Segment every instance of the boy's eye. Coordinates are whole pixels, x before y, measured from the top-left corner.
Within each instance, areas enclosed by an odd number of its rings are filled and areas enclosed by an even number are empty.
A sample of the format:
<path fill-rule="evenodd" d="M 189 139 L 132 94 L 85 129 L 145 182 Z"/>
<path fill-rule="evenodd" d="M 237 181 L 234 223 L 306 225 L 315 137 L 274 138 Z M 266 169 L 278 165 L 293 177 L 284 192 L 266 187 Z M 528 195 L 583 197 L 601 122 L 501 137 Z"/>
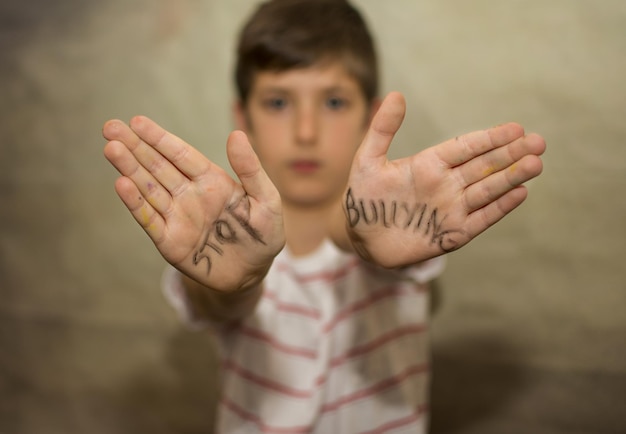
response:
<path fill-rule="evenodd" d="M 267 98 L 262 104 L 268 108 L 275 110 L 280 110 L 284 108 L 287 104 L 287 102 L 285 98 L 275 97 L 271 97 L 273 98 Z"/>
<path fill-rule="evenodd" d="M 326 104 L 327 107 L 333 110 L 337 110 L 342 108 L 346 106 L 348 102 L 344 99 L 339 97 L 331 97 L 327 99 Z"/>

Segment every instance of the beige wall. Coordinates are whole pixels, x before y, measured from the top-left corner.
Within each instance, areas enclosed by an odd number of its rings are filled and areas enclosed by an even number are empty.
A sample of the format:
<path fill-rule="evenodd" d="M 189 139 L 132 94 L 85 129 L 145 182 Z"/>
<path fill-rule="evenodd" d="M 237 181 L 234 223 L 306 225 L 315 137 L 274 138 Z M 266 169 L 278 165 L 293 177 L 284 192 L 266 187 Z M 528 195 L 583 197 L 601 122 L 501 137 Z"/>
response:
<path fill-rule="evenodd" d="M 210 425 L 216 362 L 205 335 L 185 333 L 161 298 L 157 284 L 163 262 L 117 198 L 112 187 L 115 173 L 102 156 L 101 124 L 108 118 L 147 114 L 192 143 L 217 162 L 225 165 L 224 142 L 232 124 L 230 115 L 232 44 L 239 22 L 256 2 L 251 0 L 170 1 L 162 0 L 40 1 L 3 3 L 0 36 L 0 411 L 0 433 L 194 432 Z M 408 115 L 391 155 L 402 156 L 462 132 L 513 120 L 548 139 L 544 176 L 530 184 L 530 198 L 515 215 L 449 258 L 449 268 L 441 282 L 441 303 L 433 323 L 435 374 L 433 411 L 436 432 L 491 433 L 617 432 L 623 428 L 626 382 L 626 288 L 625 253 L 626 189 L 626 3 L 620 0 L 476 1 L 357 0 L 379 39 L 385 90 L 400 90 L 408 97 Z"/>

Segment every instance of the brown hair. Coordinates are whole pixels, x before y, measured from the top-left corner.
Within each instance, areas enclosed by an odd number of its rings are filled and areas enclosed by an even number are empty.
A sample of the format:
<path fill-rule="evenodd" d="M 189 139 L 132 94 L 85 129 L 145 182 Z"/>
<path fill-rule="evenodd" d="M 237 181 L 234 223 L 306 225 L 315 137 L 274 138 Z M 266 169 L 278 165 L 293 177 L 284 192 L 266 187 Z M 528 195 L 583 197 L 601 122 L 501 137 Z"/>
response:
<path fill-rule="evenodd" d="M 241 30 L 237 51 L 237 59 L 235 77 L 239 97 L 245 105 L 256 74 L 261 71 L 285 71 L 289 69 L 302 68 L 326 62 L 337 61 L 341 62 L 349 73 L 358 81 L 367 101 L 372 101 L 378 94 L 378 67 L 374 43 L 366 24 L 360 13 L 346 0 L 270 0 L 260 5 Z"/>

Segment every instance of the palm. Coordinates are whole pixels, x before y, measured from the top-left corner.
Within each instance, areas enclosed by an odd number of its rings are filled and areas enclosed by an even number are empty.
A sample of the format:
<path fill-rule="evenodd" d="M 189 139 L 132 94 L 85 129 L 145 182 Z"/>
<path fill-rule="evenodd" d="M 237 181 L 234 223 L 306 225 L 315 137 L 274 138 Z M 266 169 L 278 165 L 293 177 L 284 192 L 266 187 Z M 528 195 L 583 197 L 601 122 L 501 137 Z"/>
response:
<path fill-rule="evenodd" d="M 517 207 L 526 198 L 526 190 L 521 184 L 541 173 L 541 161 L 538 156 L 546 149 L 542 138 L 535 135 L 525 136 L 520 126 L 511 124 L 463 135 L 409 157 L 392 161 L 387 160 L 386 153 L 393 136 L 401 124 L 404 114 L 404 102 L 400 94 L 392 94 L 384 102 L 354 160 L 344 201 L 349 233 L 355 247 L 364 257 L 385 266 L 395 267 L 411 264 L 461 247 Z"/>
<path fill-rule="evenodd" d="M 229 160 L 242 183 L 237 183 L 223 170 L 209 161 L 195 149 L 146 118 L 134 118 L 128 126 L 119 121 L 109 121 L 104 128 L 104 136 L 110 140 L 105 149 L 105 155 L 123 176 L 116 181 L 116 190 L 139 224 L 143 227 L 165 259 L 198 282 L 218 290 L 234 290 L 243 285 L 268 266 L 284 244 L 280 200 L 277 192 L 263 171 L 245 136 L 238 131 L 230 135 L 228 145 Z"/>

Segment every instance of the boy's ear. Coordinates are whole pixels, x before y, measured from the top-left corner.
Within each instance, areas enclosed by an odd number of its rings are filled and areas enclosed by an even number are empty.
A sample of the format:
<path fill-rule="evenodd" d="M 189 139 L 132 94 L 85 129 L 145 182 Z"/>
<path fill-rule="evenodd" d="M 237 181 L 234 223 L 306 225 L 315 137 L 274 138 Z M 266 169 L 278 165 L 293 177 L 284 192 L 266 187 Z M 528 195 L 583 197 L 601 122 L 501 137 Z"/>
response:
<path fill-rule="evenodd" d="M 249 130 L 249 126 L 248 117 L 244 105 L 242 101 L 238 99 L 233 103 L 232 108 L 236 129 L 243 130 L 241 131 L 248 132 Z"/>

